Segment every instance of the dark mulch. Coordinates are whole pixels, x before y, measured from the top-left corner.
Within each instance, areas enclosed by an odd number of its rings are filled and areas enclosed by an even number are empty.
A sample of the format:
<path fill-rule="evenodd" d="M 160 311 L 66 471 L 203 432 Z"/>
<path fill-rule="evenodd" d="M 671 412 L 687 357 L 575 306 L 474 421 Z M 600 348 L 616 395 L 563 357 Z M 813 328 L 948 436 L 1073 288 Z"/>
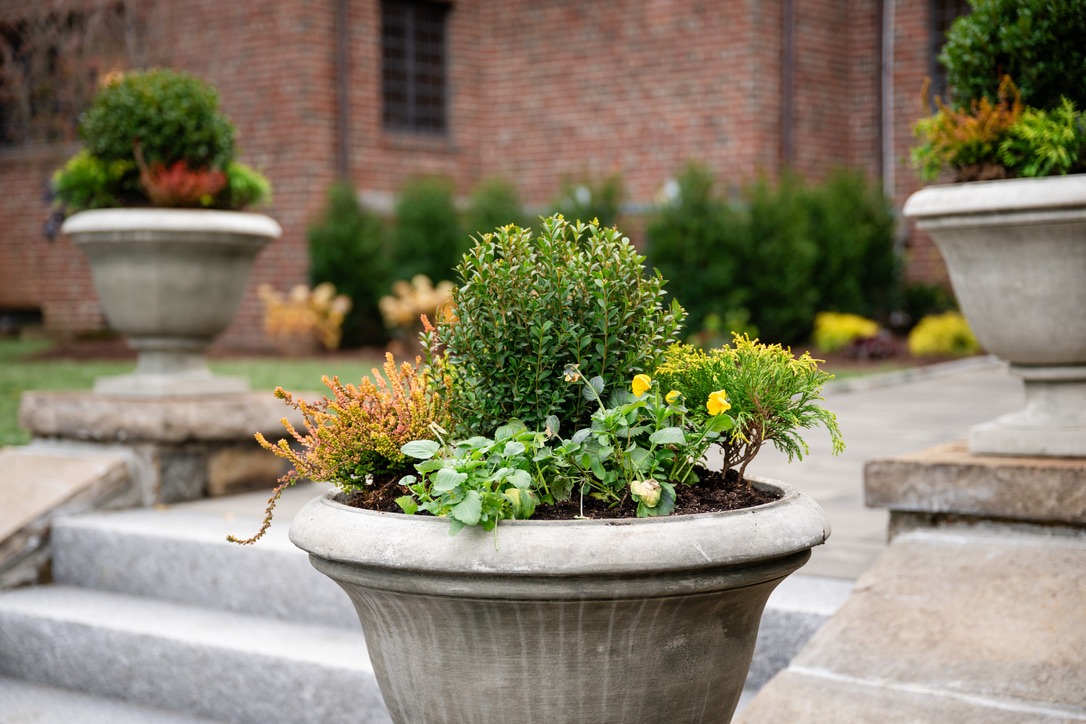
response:
<path fill-rule="evenodd" d="M 699 468 L 697 472 L 701 481 L 695 485 L 677 485 L 675 514 L 679 515 L 733 510 L 747 508 L 771 502 L 779 498 L 776 494 L 756 489 L 748 483 L 740 481 L 737 471 L 731 469 L 726 476 Z M 393 479 L 388 479 L 370 488 L 348 495 L 343 502 L 353 507 L 388 512 L 402 512 L 394 500 L 408 492 Z M 630 499 L 615 507 L 609 507 L 603 502 L 587 496 L 583 500 L 583 517 L 596 519 L 636 518 L 636 504 Z M 533 516 L 534 520 L 559 520 L 572 519 L 582 515 L 580 495 L 555 504 L 538 506 Z"/>

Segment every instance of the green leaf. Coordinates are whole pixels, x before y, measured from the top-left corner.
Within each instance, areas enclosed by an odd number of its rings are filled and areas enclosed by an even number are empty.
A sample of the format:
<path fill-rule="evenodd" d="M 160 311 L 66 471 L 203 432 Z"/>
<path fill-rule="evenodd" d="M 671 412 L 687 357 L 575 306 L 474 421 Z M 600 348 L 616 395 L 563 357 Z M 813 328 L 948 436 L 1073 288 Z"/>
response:
<path fill-rule="evenodd" d="M 509 457 L 521 454 L 527 449 L 524 444 L 518 441 L 510 441 L 505 446 L 503 452 L 503 456 Z"/>
<path fill-rule="evenodd" d="M 479 523 L 482 509 L 482 502 L 479 492 L 474 490 L 470 490 L 462 501 L 453 507 L 449 513 L 450 517 L 466 525 L 475 525 Z"/>
<path fill-rule="evenodd" d="M 407 443 L 402 446 L 400 450 L 405 456 L 425 460 L 433 457 L 441 447 L 438 442 L 429 440 L 415 440 Z"/>
<path fill-rule="evenodd" d="M 439 492 L 446 492 L 456 488 L 468 478 L 467 474 L 458 472 L 452 468 L 444 467 L 438 470 L 434 477 L 433 490 Z"/>
<path fill-rule="evenodd" d="M 649 440 L 651 443 L 659 445 L 676 444 L 683 444 L 687 441 L 681 428 L 677 427 L 667 427 L 656 431 L 650 435 Z"/>
<path fill-rule="evenodd" d="M 735 423 L 734 419 L 728 415 L 724 414 L 714 415 L 708 418 L 707 427 L 710 432 L 721 432 L 730 430 L 734 427 Z"/>
<path fill-rule="evenodd" d="M 418 505 L 414 498 L 408 495 L 404 495 L 397 498 L 395 501 L 400 508 L 408 515 L 412 515 L 416 513 L 418 509 Z"/>
<path fill-rule="evenodd" d="M 421 473 L 426 473 L 438 470 L 444 467 L 445 463 L 439 459 L 430 459 L 423 462 L 416 464 L 415 469 Z"/>

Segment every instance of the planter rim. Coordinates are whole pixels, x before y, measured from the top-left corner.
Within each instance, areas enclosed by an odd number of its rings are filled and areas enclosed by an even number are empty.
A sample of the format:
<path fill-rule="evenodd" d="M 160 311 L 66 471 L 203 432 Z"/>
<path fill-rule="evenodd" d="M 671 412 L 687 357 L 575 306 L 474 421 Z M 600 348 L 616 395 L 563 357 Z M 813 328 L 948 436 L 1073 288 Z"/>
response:
<path fill-rule="evenodd" d="M 911 195 L 903 207 L 904 216 L 922 221 L 947 216 L 1003 214 L 1018 212 L 1035 212 L 1086 207 L 1086 174 L 1075 175 L 1008 179 L 937 185 L 924 188 Z"/>
<path fill-rule="evenodd" d="M 222 233 L 277 238 L 281 236 L 282 229 L 278 222 L 266 215 L 248 212 L 200 209 L 125 208 L 112 208 L 81 211 L 66 219 L 61 228 L 66 235 L 126 231 L 144 231 L 151 230 L 175 232 Z"/>
<path fill-rule="evenodd" d="M 731 511 L 652 518 L 547 521 L 529 520 L 502 520 L 493 533 L 467 527 L 450 537 L 448 519 L 371 511 L 349 507 L 334 500 L 336 489 L 310 501 L 295 517 L 290 530 L 290 541 L 316 558 L 368 568 L 478 576 L 520 574 L 548 577 L 584 575 L 621 575 L 740 566 L 795 554 L 825 542 L 830 533 L 830 523 L 816 501 L 780 481 L 751 477 L 759 488 L 781 491 L 781 499 L 755 507 Z"/>

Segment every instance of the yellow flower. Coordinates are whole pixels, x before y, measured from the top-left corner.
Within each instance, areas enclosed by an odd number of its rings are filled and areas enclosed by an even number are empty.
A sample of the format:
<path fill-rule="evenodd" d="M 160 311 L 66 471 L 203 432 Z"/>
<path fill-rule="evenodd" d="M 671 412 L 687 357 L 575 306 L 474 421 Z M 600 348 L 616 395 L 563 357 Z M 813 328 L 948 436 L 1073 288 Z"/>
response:
<path fill-rule="evenodd" d="M 710 415 L 715 416 L 723 413 L 727 411 L 731 408 L 731 404 L 727 400 L 727 395 L 725 390 L 720 390 L 715 392 L 711 393 L 706 404 L 707 409 Z"/>
<path fill-rule="evenodd" d="M 633 378 L 632 385 L 632 391 L 634 395 L 639 397 L 645 393 L 651 388 L 652 382 L 651 378 L 645 374 L 638 374 Z"/>
<path fill-rule="evenodd" d="M 665 399 L 668 404 L 674 404 L 680 399 L 681 393 L 676 390 L 672 390 L 666 395 Z"/>
<path fill-rule="evenodd" d="M 632 481 L 630 484 L 630 490 L 645 506 L 650 508 L 655 507 L 659 503 L 661 495 L 661 487 L 659 483 L 652 479 L 641 481 Z"/>

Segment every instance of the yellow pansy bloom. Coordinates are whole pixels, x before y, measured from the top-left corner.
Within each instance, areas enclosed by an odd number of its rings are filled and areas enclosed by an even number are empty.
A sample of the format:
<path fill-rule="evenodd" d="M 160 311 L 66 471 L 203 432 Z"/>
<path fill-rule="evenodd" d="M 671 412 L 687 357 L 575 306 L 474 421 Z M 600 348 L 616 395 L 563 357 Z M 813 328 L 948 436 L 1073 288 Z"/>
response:
<path fill-rule="evenodd" d="M 680 399 L 681 393 L 676 390 L 672 390 L 666 395 L 665 399 L 668 404 L 674 404 Z"/>
<path fill-rule="evenodd" d="M 710 415 L 715 416 L 723 413 L 727 411 L 731 408 L 731 404 L 727 400 L 727 395 L 725 390 L 720 390 L 715 392 L 711 393 L 706 404 L 707 409 Z"/>
<path fill-rule="evenodd" d="M 639 397 L 645 393 L 651 388 L 652 382 L 651 378 L 645 374 L 638 374 L 633 378 L 632 385 L 632 391 L 634 395 Z"/>

